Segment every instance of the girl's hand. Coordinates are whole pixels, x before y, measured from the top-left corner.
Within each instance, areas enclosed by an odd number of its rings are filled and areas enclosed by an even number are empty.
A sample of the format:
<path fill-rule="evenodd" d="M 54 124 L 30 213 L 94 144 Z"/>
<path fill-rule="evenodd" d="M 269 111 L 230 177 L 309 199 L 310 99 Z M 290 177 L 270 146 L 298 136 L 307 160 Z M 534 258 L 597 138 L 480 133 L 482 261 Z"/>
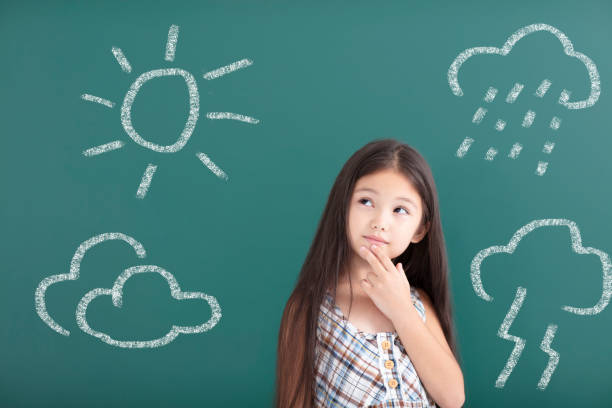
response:
<path fill-rule="evenodd" d="M 405 316 L 411 306 L 413 307 L 410 290 L 411 287 L 400 263 L 394 265 L 389 257 L 379 247 L 373 244 L 371 248 L 363 247 L 360 248 L 361 253 L 366 259 L 372 267 L 373 272 L 369 272 L 365 279 L 360 282 L 361 286 L 365 292 L 386 317 L 395 324 L 398 320 L 399 316 Z"/>

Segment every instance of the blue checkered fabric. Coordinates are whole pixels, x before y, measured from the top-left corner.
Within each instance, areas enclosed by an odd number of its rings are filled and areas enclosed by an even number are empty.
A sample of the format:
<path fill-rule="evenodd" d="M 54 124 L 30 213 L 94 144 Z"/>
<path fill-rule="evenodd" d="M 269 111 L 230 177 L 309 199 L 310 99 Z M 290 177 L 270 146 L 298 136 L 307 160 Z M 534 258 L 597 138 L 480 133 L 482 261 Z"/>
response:
<path fill-rule="evenodd" d="M 400 341 L 397 332 L 364 333 L 359 330 L 345 318 L 340 308 L 336 305 L 329 290 L 321 305 L 318 320 L 316 354 L 316 384 L 315 403 L 317 407 L 409 407 L 413 408 L 438 407 L 423 386 L 407 353 Z M 411 287 L 411 298 L 421 318 L 425 321 L 425 309 L 417 291 Z M 382 347 L 385 340 L 392 345 L 387 351 Z M 384 363 L 389 360 L 393 362 L 392 368 L 387 368 Z"/>

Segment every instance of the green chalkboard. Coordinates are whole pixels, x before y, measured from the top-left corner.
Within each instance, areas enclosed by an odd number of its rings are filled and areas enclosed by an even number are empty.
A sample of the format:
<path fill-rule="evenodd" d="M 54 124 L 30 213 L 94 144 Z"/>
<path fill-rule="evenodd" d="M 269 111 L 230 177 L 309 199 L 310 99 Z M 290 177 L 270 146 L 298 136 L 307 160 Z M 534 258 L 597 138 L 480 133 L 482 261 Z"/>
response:
<path fill-rule="evenodd" d="M 394 138 L 417 148 L 428 161 L 436 179 L 449 258 L 454 312 L 468 407 L 551 406 L 612 407 L 610 390 L 612 310 L 608 305 L 610 284 L 612 147 L 608 80 L 612 67 L 612 3 L 605 1 L 473 1 L 466 2 L 256 1 L 125 2 L 121 1 L 5 1 L 0 5 L 1 177 L 0 405 L 4 407 L 186 407 L 271 406 L 273 402 L 277 336 L 282 310 L 293 288 L 334 179 L 349 156 L 372 139 Z"/>

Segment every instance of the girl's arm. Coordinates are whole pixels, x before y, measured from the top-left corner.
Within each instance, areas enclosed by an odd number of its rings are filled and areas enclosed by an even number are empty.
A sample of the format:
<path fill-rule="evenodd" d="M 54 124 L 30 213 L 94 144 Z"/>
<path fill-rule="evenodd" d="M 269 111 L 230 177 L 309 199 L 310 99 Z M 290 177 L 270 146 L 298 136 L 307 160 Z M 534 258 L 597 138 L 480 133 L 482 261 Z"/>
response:
<path fill-rule="evenodd" d="M 419 293 L 425 309 L 426 322 L 423 321 L 411 301 L 402 313 L 396 313 L 396 321 L 392 321 L 401 341 L 409 356 L 421 381 L 431 396 L 440 407 L 461 407 L 465 401 L 463 375 L 459 366 L 447 342 L 430 299 L 422 289 L 416 289 Z"/>

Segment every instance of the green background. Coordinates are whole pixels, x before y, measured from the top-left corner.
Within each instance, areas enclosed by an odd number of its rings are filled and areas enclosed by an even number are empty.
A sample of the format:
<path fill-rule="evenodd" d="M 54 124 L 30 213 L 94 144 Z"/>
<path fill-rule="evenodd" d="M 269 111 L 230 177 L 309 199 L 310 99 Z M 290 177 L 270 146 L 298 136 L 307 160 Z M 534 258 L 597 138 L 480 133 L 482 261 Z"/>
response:
<path fill-rule="evenodd" d="M 567 228 L 539 229 L 523 240 L 514 255 L 498 255 L 483 262 L 483 282 L 495 301 L 488 303 L 476 296 L 470 281 L 470 262 L 480 249 L 505 244 L 518 228 L 537 218 L 565 218 L 577 222 L 585 245 L 612 252 L 610 213 L 611 131 L 607 76 L 612 66 L 612 4 L 606 1 L 483 1 L 455 2 L 258 1 L 128 2 L 2 2 L 0 9 L 1 66 L 0 73 L 2 221 L 0 307 L 0 405 L 8 407 L 271 406 L 273 397 L 277 333 L 283 307 L 294 285 L 334 179 L 351 154 L 370 140 L 392 137 L 412 145 L 427 158 L 436 179 L 451 270 L 451 286 L 468 406 L 610 406 L 612 307 L 595 316 L 579 316 L 560 310 L 563 305 L 588 306 L 600 297 L 602 269 L 597 257 L 573 254 Z M 80 331 L 74 319 L 76 303 L 91 288 L 109 288 L 122 269 L 142 263 L 159 265 L 174 274 L 182 289 L 215 295 L 223 314 L 215 328 L 203 334 L 183 335 L 162 348 L 131 350 L 112 347 Z M 131 83 L 144 71 L 177 66 L 195 74 L 200 96 L 200 116 L 190 141 L 176 154 L 160 154 L 135 144 L 120 126 L 120 105 Z M 141 274 L 127 281 L 123 309 L 114 308 L 107 297 L 92 301 L 88 315 L 89 324 L 118 338 L 145 340 L 163 336 L 173 324 L 194 325 L 207 320 L 211 311 L 202 301 L 173 301 L 166 281 L 157 274 Z M 459 75 L 465 96 L 453 96 L 447 81 L 447 70 L 458 53 L 473 46 L 500 46 L 514 31 L 533 22 L 554 25 L 597 64 L 603 87 L 599 101 L 590 109 L 569 111 L 556 102 L 562 89 L 571 90 L 574 101 L 588 96 L 589 81 L 583 64 L 565 55 L 557 38 L 546 32 L 527 35 L 508 56 L 477 56 L 465 63 Z M 175 142 L 189 111 L 183 80 L 167 77 L 145 83 L 133 106 L 133 124 L 142 136 L 161 145 Z M 106 242 L 86 254 L 79 279 L 49 287 L 46 305 L 53 319 L 72 332 L 68 338 L 55 333 L 39 319 L 34 306 L 34 291 L 43 277 L 68 272 L 71 258 L 79 243 L 102 232 L 123 232 L 143 243 L 148 256 L 141 261 L 125 243 Z M 509 332 L 526 340 L 526 348 L 503 389 L 493 386 L 514 345 L 496 335 L 519 285 L 528 289 L 525 302 Z M 561 357 L 546 391 L 536 386 L 549 357 L 538 348 L 549 322 L 559 325 L 552 346 Z M 489 85 L 500 91 L 480 126 L 470 122 Z M 253 65 L 209 82 L 202 74 L 246 57 Z M 136 199 L 135 193 L 148 162 L 159 166 L 145 199 Z M 260 119 L 259 124 L 205 118 L 206 111 L 236 112 Z M 180 27 L 174 63 L 163 60 L 168 30 L 173 23 Z M 123 149 L 85 158 L 83 150 L 115 140 L 125 141 Z M 218 178 L 196 158 L 195 152 L 205 152 L 230 178 Z M 122 71 L 111 53 L 112 45 L 121 48 L 134 69 L 130 75 Z M 86 92 L 116 102 L 113 110 L 79 98 Z M 515 81 L 526 85 L 514 105 L 503 101 Z M 454 154 L 466 135 L 477 141 L 461 160 Z M 532 94 L 545 77 L 553 83 L 546 97 L 538 99 Z M 533 127 L 525 130 L 519 125 L 527 108 L 537 112 Z M 525 147 L 516 161 L 504 157 L 515 140 Z M 482 159 L 490 145 L 501 151 L 493 162 Z M 538 160 L 550 162 L 545 176 L 534 175 Z M 552 115 L 563 119 L 555 134 L 547 126 Z M 496 117 L 509 123 L 503 133 L 493 130 Z M 546 139 L 557 143 L 549 156 L 541 152 Z"/>

